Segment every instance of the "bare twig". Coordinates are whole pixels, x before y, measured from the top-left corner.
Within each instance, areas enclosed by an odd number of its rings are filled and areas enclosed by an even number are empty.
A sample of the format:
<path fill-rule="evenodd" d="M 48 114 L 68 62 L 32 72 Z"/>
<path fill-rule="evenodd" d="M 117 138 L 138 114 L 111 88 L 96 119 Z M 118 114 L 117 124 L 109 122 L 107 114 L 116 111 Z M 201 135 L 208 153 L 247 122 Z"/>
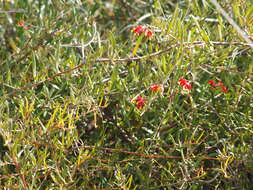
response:
<path fill-rule="evenodd" d="M 253 73 L 253 72 L 242 72 L 230 69 L 228 69 L 221 67 L 217 67 L 205 64 L 202 64 L 200 68 L 203 67 L 214 69 L 220 70 L 223 71 L 232 72 L 230 73 L 244 74 L 248 75 L 248 74 L 252 75 Z"/>
<path fill-rule="evenodd" d="M 167 48 L 153 53 L 148 55 L 136 57 L 124 58 L 115 59 L 107 58 L 99 58 L 95 60 L 94 59 L 94 63 L 98 63 L 115 62 L 127 62 L 138 61 L 152 58 L 166 53 L 173 49 L 178 47 L 182 47 L 182 46 L 186 49 L 195 48 L 193 47 L 200 46 L 208 45 L 210 44 L 203 41 L 197 41 L 195 42 L 178 43 L 173 45 L 172 45 Z M 85 61 L 73 68 L 68 69 L 64 71 L 57 73 L 50 77 L 42 81 L 29 85 L 19 88 L 18 88 L 7 94 L 5 96 L 10 97 L 8 96 L 12 96 L 15 94 L 19 91 L 23 91 L 40 85 L 48 81 L 50 81 L 57 77 L 67 73 L 69 73 L 82 67 L 85 65 Z M 248 46 L 253 45 L 252 43 L 234 42 L 210 42 L 211 44 L 216 45 L 237 45 Z M 251 73 L 246 73 L 249 74 L 253 74 Z"/>
<path fill-rule="evenodd" d="M 0 14 L 11 13 L 24 13 L 28 11 L 21 9 L 17 10 L 12 10 L 4 11 L 0 10 Z"/>
<path fill-rule="evenodd" d="M 48 81 L 50 81 L 57 77 L 66 73 L 72 72 L 73 71 L 77 69 L 83 67 L 81 66 L 85 65 L 85 62 L 84 62 L 80 64 L 75 67 L 62 72 L 57 73 L 51 77 L 37 83 L 30 85 L 25 86 L 12 91 L 11 93 L 7 94 L 7 96 L 11 96 L 15 94 L 18 91 L 24 91 L 24 90 L 38 86 Z"/>
<path fill-rule="evenodd" d="M 82 145 L 84 146 L 80 146 L 74 147 L 72 148 L 67 150 L 67 152 L 71 152 L 76 150 L 77 149 L 79 150 L 80 148 L 85 149 L 95 149 L 112 153 L 119 153 L 126 154 L 134 156 L 136 156 L 144 158 L 152 158 L 169 159 L 183 159 L 183 157 L 181 156 L 170 156 L 154 154 L 150 155 L 137 152 L 132 152 L 120 149 L 116 149 L 104 147 L 90 146 Z M 185 156 L 184 159 L 197 159 L 210 160 L 214 160 L 219 161 L 224 159 L 221 158 L 210 157 L 204 156 Z M 40 144 L 36 142 L 31 143 L 36 146 L 51 146 L 49 147 L 59 149 L 54 146 L 52 146 L 48 144 Z"/>
<path fill-rule="evenodd" d="M 66 152 L 67 153 L 82 149 L 86 149 L 99 150 L 111 153 L 120 153 L 135 156 L 142 158 L 148 158 L 153 159 L 151 158 L 168 159 L 198 159 L 207 160 L 222 161 L 226 161 L 227 159 L 226 157 L 222 157 L 218 158 L 219 157 L 198 156 L 183 156 L 185 157 L 179 156 L 162 155 L 156 154 L 145 154 L 137 152 L 127 151 L 122 149 L 118 149 L 103 147 L 94 146 L 84 145 L 79 145 L 81 146 L 76 146 L 65 150 Z M 49 147 L 53 149 L 54 150 L 59 150 L 60 148 L 60 147 L 50 144 L 51 143 L 44 144 L 36 142 L 31 142 L 31 145 L 39 147 Z M 236 162 L 253 162 L 250 160 L 233 160 Z"/>
<path fill-rule="evenodd" d="M 149 155 L 136 152 L 132 152 L 119 149 L 115 149 L 102 147 L 90 146 L 83 146 L 78 148 L 91 149 L 96 149 L 105 151 L 109 152 L 113 152 L 126 154 L 140 157 L 147 158 L 153 158 L 170 159 L 183 159 L 183 157 L 181 156 L 175 156 L 157 155 L 158 154 L 153 155 Z M 196 156 L 186 157 L 185 155 L 184 159 L 195 159 L 212 160 L 218 160 L 216 161 L 223 160 L 220 158 L 209 157 L 203 156 Z M 71 150 L 69 151 L 74 151 L 72 150 Z"/>

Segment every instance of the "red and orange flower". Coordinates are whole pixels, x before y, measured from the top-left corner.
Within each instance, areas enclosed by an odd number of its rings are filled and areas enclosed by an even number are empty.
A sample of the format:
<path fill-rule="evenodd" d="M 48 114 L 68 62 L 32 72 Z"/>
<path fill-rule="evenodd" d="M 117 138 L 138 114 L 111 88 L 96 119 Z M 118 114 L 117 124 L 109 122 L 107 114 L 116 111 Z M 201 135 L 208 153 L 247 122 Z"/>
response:
<path fill-rule="evenodd" d="M 137 97 L 137 98 L 133 100 L 136 102 L 135 105 L 137 109 L 142 109 L 144 107 L 147 100 L 145 98 L 141 97 Z"/>
<path fill-rule="evenodd" d="M 178 79 L 180 80 L 178 81 L 180 86 L 184 88 L 184 89 L 191 90 L 192 89 L 192 85 L 190 84 L 189 80 L 187 80 L 183 78 L 180 78 L 182 79 Z"/>
<path fill-rule="evenodd" d="M 150 90 L 155 93 L 156 92 L 158 92 L 163 93 L 164 89 L 162 85 L 158 84 L 153 84 L 150 86 Z"/>
<path fill-rule="evenodd" d="M 218 83 L 212 80 L 208 81 L 208 82 L 211 86 L 211 87 L 215 88 L 216 87 L 220 87 L 225 94 L 226 92 L 227 94 L 228 90 L 220 80 Z"/>
<path fill-rule="evenodd" d="M 152 30 L 145 26 L 139 25 L 140 26 L 136 26 L 133 30 L 133 33 L 137 34 L 135 35 L 140 35 L 144 33 L 145 36 L 149 38 L 151 38 L 154 34 L 154 32 Z"/>
<path fill-rule="evenodd" d="M 28 28 L 28 26 L 23 22 L 19 22 L 18 21 L 17 26 L 25 29 L 26 31 Z"/>

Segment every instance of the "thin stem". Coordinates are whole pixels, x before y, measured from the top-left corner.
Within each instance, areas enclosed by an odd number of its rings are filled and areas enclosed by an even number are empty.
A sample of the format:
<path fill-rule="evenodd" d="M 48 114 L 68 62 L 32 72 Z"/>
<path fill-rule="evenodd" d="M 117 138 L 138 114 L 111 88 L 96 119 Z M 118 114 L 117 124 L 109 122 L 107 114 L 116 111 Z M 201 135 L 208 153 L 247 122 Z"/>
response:
<path fill-rule="evenodd" d="M 201 46 L 208 45 L 210 44 L 203 41 L 197 41 L 195 42 L 191 42 L 179 43 L 172 45 L 167 48 L 148 55 L 138 57 L 122 58 L 117 59 L 105 58 L 99 58 L 94 61 L 94 63 L 98 63 L 115 62 L 127 62 L 138 61 L 155 57 L 166 53 L 175 48 L 182 46 L 186 49 L 188 49 L 192 48 L 196 46 Z M 69 73 L 82 67 L 87 63 L 84 60 L 82 63 L 73 68 L 68 69 L 64 71 L 57 73 L 50 77 L 42 81 L 29 85 L 18 88 L 7 94 L 4 96 L 10 97 L 14 95 L 19 91 L 23 91 L 40 85 L 48 81 L 50 81 L 57 77 L 67 73 Z M 233 42 L 220 42 L 214 41 L 209 43 L 216 45 L 235 45 L 252 46 L 253 44 L 253 43 Z M 253 73 L 246 73 L 249 74 L 253 74 Z M 221 68 L 216 68 L 219 69 Z"/>

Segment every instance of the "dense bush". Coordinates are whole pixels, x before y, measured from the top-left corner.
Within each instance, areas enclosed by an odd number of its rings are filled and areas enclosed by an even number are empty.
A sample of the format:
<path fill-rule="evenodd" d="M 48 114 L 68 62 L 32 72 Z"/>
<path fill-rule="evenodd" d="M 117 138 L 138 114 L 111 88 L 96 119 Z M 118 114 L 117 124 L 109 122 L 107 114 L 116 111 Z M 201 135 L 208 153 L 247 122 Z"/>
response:
<path fill-rule="evenodd" d="M 0 189 L 193 189 L 253 189 L 253 161 L 252 157 L 253 109 L 253 56 L 251 48 L 210 1 L 202 0 L 167 1 L 163 0 L 128 0 L 108 1 L 96 0 L 36 1 L 30 0 L 16 1 L 2 1 L 0 8 L 0 37 L 2 45 L 0 49 L 0 128 Z M 221 6 L 250 38 L 253 31 L 253 7 L 250 1 L 228 0 L 221 2 Z"/>

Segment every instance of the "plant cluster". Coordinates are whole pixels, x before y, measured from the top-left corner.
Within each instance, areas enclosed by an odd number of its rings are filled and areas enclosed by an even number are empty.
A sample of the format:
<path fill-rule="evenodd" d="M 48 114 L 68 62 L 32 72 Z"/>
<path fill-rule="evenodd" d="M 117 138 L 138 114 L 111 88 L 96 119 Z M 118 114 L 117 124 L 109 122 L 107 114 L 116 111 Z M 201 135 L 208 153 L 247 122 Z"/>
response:
<path fill-rule="evenodd" d="M 186 190 L 237 189 L 248 190 L 253 189 L 253 138 L 253 60 L 251 44 L 245 42 L 238 32 L 209 0 L 192 1 L 192 0 L 171 1 L 159 0 L 124 0 L 110 1 L 98 0 L 34 1 L 4 1 L 0 5 L 0 72 L 0 189 L 36 189 L 40 190 L 67 189 L 177 189 Z M 228 0 L 219 2 L 221 6 L 245 34 L 250 41 L 253 37 L 253 8 L 251 1 Z"/>

